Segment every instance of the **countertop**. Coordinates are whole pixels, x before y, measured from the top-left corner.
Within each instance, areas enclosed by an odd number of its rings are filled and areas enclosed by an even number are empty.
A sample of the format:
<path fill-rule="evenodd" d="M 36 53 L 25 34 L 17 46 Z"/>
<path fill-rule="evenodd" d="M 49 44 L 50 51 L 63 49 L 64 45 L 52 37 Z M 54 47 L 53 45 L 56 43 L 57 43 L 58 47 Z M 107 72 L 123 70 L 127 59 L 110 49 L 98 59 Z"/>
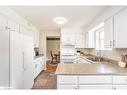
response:
<path fill-rule="evenodd" d="M 108 62 L 101 62 L 103 63 L 98 63 L 94 64 L 96 63 L 86 64 L 88 63 L 84 64 L 86 63 L 80 64 L 65 64 L 59 63 L 56 71 L 55 74 L 60 75 L 122 75 L 127 74 L 127 68 L 120 68 L 117 64 Z"/>
<path fill-rule="evenodd" d="M 45 55 L 44 54 L 40 54 L 40 55 L 34 57 L 34 60 L 36 60 L 36 59 L 41 57 Z"/>

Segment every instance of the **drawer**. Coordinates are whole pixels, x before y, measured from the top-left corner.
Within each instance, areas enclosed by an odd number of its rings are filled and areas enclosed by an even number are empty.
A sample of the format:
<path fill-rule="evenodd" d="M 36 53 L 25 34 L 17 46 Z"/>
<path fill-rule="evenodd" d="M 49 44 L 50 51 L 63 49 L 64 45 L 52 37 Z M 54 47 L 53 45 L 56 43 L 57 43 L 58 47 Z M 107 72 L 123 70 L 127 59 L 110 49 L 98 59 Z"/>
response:
<path fill-rule="evenodd" d="M 78 89 L 78 86 L 76 85 L 57 85 L 57 89 Z"/>
<path fill-rule="evenodd" d="M 113 76 L 113 84 L 127 84 L 127 76 Z"/>
<path fill-rule="evenodd" d="M 112 76 L 79 76 L 79 84 L 108 84 L 106 83 L 111 84 L 112 82 Z"/>
<path fill-rule="evenodd" d="M 113 89 L 115 90 L 116 89 L 127 89 L 127 85 L 113 85 Z"/>
<path fill-rule="evenodd" d="M 112 85 L 79 85 L 79 89 L 112 89 Z"/>
<path fill-rule="evenodd" d="M 77 84 L 78 82 L 78 77 L 77 76 L 65 75 L 58 75 L 57 78 L 57 84 Z"/>

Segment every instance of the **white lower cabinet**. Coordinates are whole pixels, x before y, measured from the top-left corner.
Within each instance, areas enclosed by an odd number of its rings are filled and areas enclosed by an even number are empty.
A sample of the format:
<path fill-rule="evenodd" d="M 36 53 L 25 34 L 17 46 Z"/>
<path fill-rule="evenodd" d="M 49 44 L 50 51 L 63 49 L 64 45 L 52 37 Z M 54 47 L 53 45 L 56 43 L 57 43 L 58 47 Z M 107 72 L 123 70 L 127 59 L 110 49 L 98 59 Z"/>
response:
<path fill-rule="evenodd" d="M 60 75 L 58 76 L 57 77 L 57 84 L 60 85 L 73 85 L 77 84 L 78 80 L 78 76 L 64 75 Z"/>
<path fill-rule="evenodd" d="M 96 84 L 98 85 L 79 85 L 79 89 L 112 89 L 112 85 L 100 85 Z"/>
<path fill-rule="evenodd" d="M 79 76 L 79 80 L 78 78 L 79 82 L 78 80 L 79 85 L 79 89 L 112 89 L 112 76 L 108 76 L 102 75 L 104 76 L 100 75 L 99 76 L 95 75 L 97 76 Z"/>
<path fill-rule="evenodd" d="M 113 76 L 113 89 L 127 89 L 127 76 L 123 75 L 115 75 L 117 76 Z"/>
<path fill-rule="evenodd" d="M 58 75 L 57 78 L 57 88 L 60 89 L 127 89 L 127 76 L 125 75 L 78 75 L 80 76 L 76 75 L 78 76 L 74 75 Z"/>
<path fill-rule="evenodd" d="M 106 76 L 102 75 L 104 76 L 100 75 L 98 76 L 79 76 L 79 84 L 111 84 L 112 82 L 112 76 Z"/>
<path fill-rule="evenodd" d="M 119 76 L 113 76 L 113 84 L 118 84 L 123 85 L 121 84 L 125 85 L 126 84 L 127 86 L 127 76 L 121 76 L 117 75 Z"/>
<path fill-rule="evenodd" d="M 34 61 L 35 68 L 34 77 L 35 79 L 41 71 L 44 70 L 45 70 L 45 57 L 43 56 L 38 58 L 37 57 Z"/>
<path fill-rule="evenodd" d="M 127 89 L 127 85 L 113 85 L 113 89 L 115 90 L 120 89 Z"/>
<path fill-rule="evenodd" d="M 60 89 L 78 89 L 78 86 L 76 85 L 58 85 L 57 88 Z"/>
<path fill-rule="evenodd" d="M 58 75 L 57 78 L 57 88 L 60 89 L 112 89 L 112 76 L 100 76 L 102 75 L 98 76 L 83 76 L 69 75 Z"/>

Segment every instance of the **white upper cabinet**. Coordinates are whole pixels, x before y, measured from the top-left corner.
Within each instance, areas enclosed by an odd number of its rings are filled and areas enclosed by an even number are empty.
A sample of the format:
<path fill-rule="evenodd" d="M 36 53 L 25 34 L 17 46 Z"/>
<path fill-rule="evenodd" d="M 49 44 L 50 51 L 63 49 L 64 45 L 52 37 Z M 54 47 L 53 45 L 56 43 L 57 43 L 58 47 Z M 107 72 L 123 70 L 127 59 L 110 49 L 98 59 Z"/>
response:
<path fill-rule="evenodd" d="M 114 48 L 127 48 L 127 25 L 126 27 L 127 23 L 127 8 L 121 11 L 117 14 L 114 16 Z"/>
<path fill-rule="evenodd" d="M 85 48 L 85 35 L 82 33 L 80 33 L 76 35 L 75 48 Z"/>
<path fill-rule="evenodd" d="M 8 19 L 8 26 L 9 30 L 17 32 L 19 32 L 20 28 L 19 29 L 19 24 L 13 21 Z"/>
<path fill-rule="evenodd" d="M 61 38 L 62 44 L 63 45 L 75 45 L 75 34 L 68 33 L 66 34 L 62 34 Z"/>
<path fill-rule="evenodd" d="M 95 37 L 94 32 L 95 31 L 88 31 L 90 32 L 86 32 L 85 35 L 85 48 L 95 48 L 95 43 L 94 45 L 95 41 L 94 43 L 95 40 L 94 37 L 95 39 L 94 35 Z"/>
<path fill-rule="evenodd" d="M 104 26 L 104 36 L 105 34 L 104 39 L 104 47 L 107 48 L 112 48 L 113 46 L 113 17 L 110 18 L 106 20 L 105 19 Z"/>
<path fill-rule="evenodd" d="M 0 30 L 2 30 L 6 28 L 7 26 L 7 19 L 2 15 L 0 15 Z"/>
<path fill-rule="evenodd" d="M 77 48 L 85 48 L 85 36 L 82 30 L 83 29 L 78 28 L 74 28 L 70 27 L 71 28 L 62 28 L 61 31 L 61 41 L 62 45 L 74 45 L 76 49 Z"/>
<path fill-rule="evenodd" d="M 126 28 L 127 22 L 127 8 L 120 11 L 120 12 L 116 14 L 112 17 L 108 18 L 110 19 L 105 20 L 104 25 L 104 33 L 105 31 L 104 44 L 105 48 L 127 48 L 127 36 L 126 38 L 127 32 L 127 26 Z"/>
<path fill-rule="evenodd" d="M 26 27 L 20 26 L 20 31 L 22 34 L 30 36 L 34 38 L 34 47 L 39 47 L 39 31 L 32 31 L 31 29 L 31 31 Z"/>
<path fill-rule="evenodd" d="M 39 47 L 39 31 L 35 31 L 34 34 L 34 47 Z"/>

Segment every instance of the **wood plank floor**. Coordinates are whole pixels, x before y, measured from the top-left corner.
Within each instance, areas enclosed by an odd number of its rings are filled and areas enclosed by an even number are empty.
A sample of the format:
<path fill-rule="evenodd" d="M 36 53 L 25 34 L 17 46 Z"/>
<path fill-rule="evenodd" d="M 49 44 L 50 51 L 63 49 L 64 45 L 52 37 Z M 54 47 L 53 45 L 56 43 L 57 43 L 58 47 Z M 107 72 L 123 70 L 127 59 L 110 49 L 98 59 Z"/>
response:
<path fill-rule="evenodd" d="M 34 84 L 32 89 L 41 89 L 39 90 L 44 89 L 42 90 L 47 89 L 56 89 L 57 87 L 57 76 L 55 75 L 55 71 L 57 67 L 57 65 L 52 65 L 48 64 L 50 63 L 48 60 L 47 65 L 47 70 L 43 71 L 39 74 L 35 80 Z"/>

